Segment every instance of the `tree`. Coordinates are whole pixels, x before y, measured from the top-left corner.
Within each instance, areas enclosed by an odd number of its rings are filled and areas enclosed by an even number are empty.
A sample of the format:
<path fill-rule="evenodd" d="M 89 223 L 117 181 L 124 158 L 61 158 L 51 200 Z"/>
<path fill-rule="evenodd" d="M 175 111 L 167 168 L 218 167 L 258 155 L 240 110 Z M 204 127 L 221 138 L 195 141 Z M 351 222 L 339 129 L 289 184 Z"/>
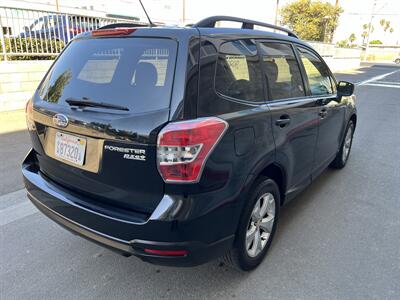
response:
<path fill-rule="evenodd" d="M 374 32 L 374 26 L 373 26 L 370 24 L 363 24 L 363 31 L 361 35 L 361 36 L 363 39 L 362 44 L 364 45 L 366 44 L 365 40 L 366 40 L 369 34 L 370 33 Z"/>
<path fill-rule="evenodd" d="M 380 22 L 380 24 L 384 31 L 385 33 L 389 28 L 389 32 L 391 33 L 395 30 L 391 27 L 390 22 L 389 20 L 381 19 Z"/>
<path fill-rule="evenodd" d="M 304 0 L 299 0 L 286 5 L 281 9 L 282 25 L 286 25 L 294 31 L 301 38 L 306 40 L 325 41 L 332 42 L 333 34 L 338 25 L 338 20 L 340 15 L 343 11 L 340 6 L 320 1 Z"/>
<path fill-rule="evenodd" d="M 384 36 L 386 37 L 387 33 L 388 30 L 390 34 L 394 32 L 394 28 L 390 26 L 392 25 L 391 24 L 389 20 L 381 19 L 380 22 L 379 22 L 384 32 Z"/>
<path fill-rule="evenodd" d="M 382 41 L 378 40 L 373 40 L 368 43 L 370 44 L 383 44 Z"/>
<path fill-rule="evenodd" d="M 355 39 L 356 41 L 356 36 L 353 32 L 352 34 L 350 34 L 349 38 L 339 41 L 335 44 L 339 47 L 346 48 L 352 48 L 357 47 L 357 44 L 354 44 Z"/>
<path fill-rule="evenodd" d="M 353 43 L 356 39 L 356 35 L 353 33 L 349 36 L 349 40 L 352 45 Z"/>
<path fill-rule="evenodd" d="M 349 42 L 348 39 L 343 39 L 345 40 L 338 41 L 336 44 L 338 47 L 342 48 L 346 48 L 349 46 Z"/>

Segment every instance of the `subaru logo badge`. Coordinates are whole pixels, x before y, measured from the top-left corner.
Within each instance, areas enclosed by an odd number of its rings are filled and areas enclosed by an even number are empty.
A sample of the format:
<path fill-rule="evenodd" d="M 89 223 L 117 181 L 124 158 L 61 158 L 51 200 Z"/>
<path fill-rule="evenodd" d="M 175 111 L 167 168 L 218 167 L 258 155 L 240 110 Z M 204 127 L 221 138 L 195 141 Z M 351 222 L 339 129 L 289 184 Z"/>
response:
<path fill-rule="evenodd" d="M 54 114 L 52 121 L 53 119 L 53 124 L 60 127 L 64 128 L 68 126 L 69 121 L 67 117 L 68 116 L 66 116 L 62 114 L 56 114 L 55 116 Z"/>

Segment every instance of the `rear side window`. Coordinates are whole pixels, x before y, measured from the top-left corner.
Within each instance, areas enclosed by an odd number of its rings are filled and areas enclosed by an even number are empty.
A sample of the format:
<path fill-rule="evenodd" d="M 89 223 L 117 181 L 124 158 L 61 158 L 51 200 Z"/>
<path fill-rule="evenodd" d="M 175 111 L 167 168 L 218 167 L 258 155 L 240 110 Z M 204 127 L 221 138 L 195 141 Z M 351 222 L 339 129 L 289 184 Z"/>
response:
<path fill-rule="evenodd" d="M 219 56 L 217 66 L 215 82 L 215 88 L 217 92 L 225 96 L 241 100 L 261 102 L 263 101 L 263 88 L 261 78 L 261 72 L 258 55 L 257 54 L 257 48 L 254 42 L 250 40 L 236 40 L 238 41 L 229 42 L 222 44 L 219 51 Z"/>
<path fill-rule="evenodd" d="M 271 100 L 273 100 L 300 97 L 305 96 L 304 88 L 299 67 L 292 48 L 290 45 L 281 43 L 270 43 L 266 42 L 260 44 L 260 48 L 262 59 L 262 63 L 267 82 L 267 84 L 270 94 Z"/>
<path fill-rule="evenodd" d="M 63 53 L 46 77 L 39 90 L 39 95 L 42 100 L 63 105 L 69 105 L 64 101 L 70 98 L 79 99 L 87 99 L 99 102 L 115 104 L 128 107 L 131 112 L 137 113 L 161 109 L 169 107 L 177 49 L 177 45 L 175 41 L 164 39 L 132 38 L 100 38 L 73 41 Z"/>
<path fill-rule="evenodd" d="M 298 48 L 303 65 L 307 75 L 311 93 L 313 95 L 321 95 L 332 94 L 333 90 L 330 76 L 329 71 L 325 64 L 314 54 L 312 52 L 305 49 L 299 46 Z"/>

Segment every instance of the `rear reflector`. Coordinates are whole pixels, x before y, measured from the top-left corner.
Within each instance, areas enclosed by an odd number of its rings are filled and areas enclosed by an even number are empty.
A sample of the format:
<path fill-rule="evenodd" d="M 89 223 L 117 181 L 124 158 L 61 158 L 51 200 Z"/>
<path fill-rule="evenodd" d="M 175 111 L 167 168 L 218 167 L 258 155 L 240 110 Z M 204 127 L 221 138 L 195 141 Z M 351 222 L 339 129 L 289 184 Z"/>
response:
<path fill-rule="evenodd" d="M 146 248 L 145 247 L 144 252 L 151 254 L 163 256 L 186 256 L 189 252 L 190 251 L 184 250 L 164 250 L 150 249 Z"/>
<path fill-rule="evenodd" d="M 135 31 L 137 29 L 133 28 L 114 28 L 110 29 L 102 29 L 94 30 L 91 32 L 92 36 L 114 36 L 127 35 Z"/>
<path fill-rule="evenodd" d="M 199 181 L 206 161 L 208 157 L 229 125 L 222 119 L 212 117 L 210 118 L 204 118 L 188 121 L 170 123 L 159 132 L 157 149 L 158 167 L 160 173 L 165 182 L 184 183 L 193 183 Z"/>

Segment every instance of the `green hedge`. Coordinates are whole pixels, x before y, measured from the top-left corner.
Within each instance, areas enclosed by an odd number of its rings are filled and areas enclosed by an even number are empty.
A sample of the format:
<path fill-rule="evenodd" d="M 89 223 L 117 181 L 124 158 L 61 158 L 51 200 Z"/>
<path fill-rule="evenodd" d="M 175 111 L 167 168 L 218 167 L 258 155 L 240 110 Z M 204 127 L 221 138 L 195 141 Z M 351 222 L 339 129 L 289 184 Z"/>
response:
<path fill-rule="evenodd" d="M 42 55 L 38 56 L 30 55 L 8 55 L 7 58 L 9 60 L 41 60 L 54 59 L 55 54 L 50 54 L 52 48 L 54 53 L 57 45 L 57 50 L 63 49 L 65 45 L 63 41 L 60 41 L 45 39 L 25 38 L 13 37 L 11 38 L 5 38 L 5 43 L 6 53 L 18 53 L 22 52 L 35 53 L 49 53 L 49 55 Z M 3 51 L 1 42 L 0 44 L 0 53 Z M 0 60 L 4 60 L 4 56 L 0 55 Z"/>

